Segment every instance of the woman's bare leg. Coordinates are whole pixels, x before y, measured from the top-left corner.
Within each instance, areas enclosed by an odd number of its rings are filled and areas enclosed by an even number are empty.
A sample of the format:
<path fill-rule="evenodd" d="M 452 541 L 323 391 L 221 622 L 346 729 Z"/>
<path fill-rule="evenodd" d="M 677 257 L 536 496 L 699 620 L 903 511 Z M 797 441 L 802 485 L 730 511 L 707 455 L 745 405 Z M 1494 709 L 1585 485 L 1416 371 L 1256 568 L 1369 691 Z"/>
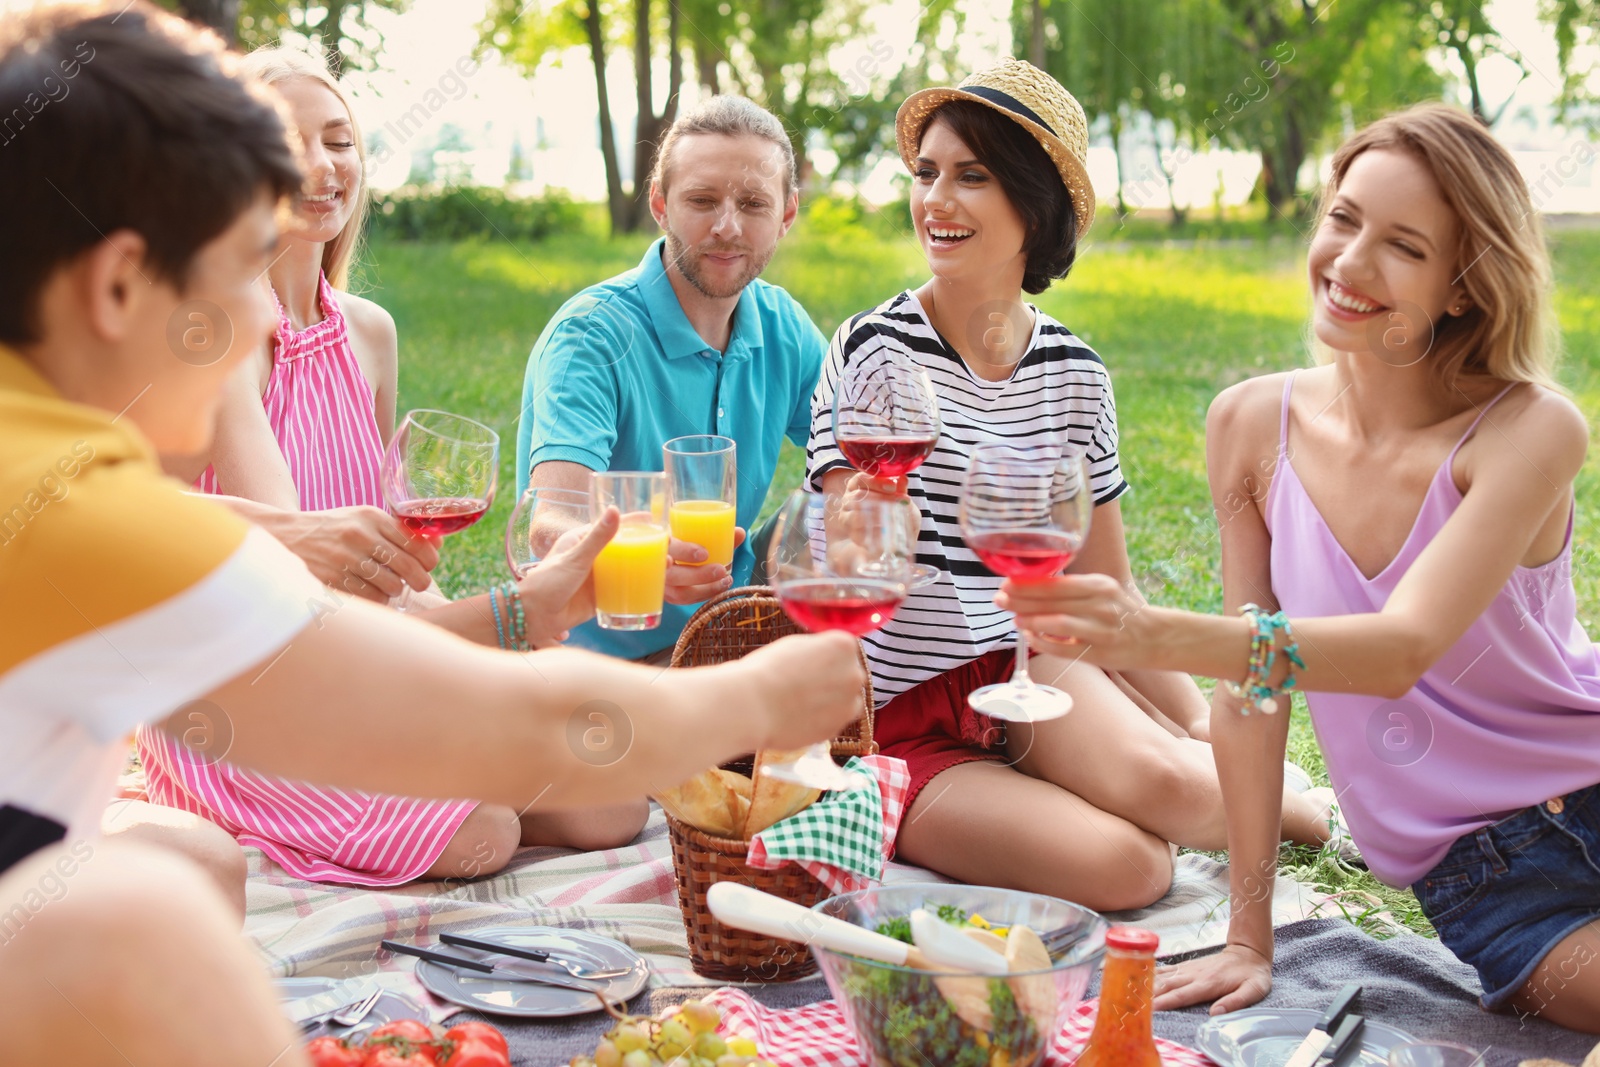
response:
<path fill-rule="evenodd" d="M 1127 821 L 1103 811 L 1067 791 L 992 760 L 958 765 L 935 776 L 917 796 L 898 831 L 897 857 L 964 882 L 1025 890 L 1058 896 L 1100 911 L 1145 907 L 1165 895 L 1173 876 L 1173 858 L 1168 843 Z"/>
<path fill-rule="evenodd" d="M 1543 960 L 1513 1001 L 1512 1006 L 1519 1016 L 1531 1016 L 1583 1033 L 1600 1033 L 1600 920 L 1580 929 L 1561 941 Z"/>
<path fill-rule="evenodd" d="M 497 873 L 507 865 L 518 846 L 520 833 L 516 815 L 509 807 L 481 803 L 467 816 L 438 858 L 423 876 L 423 880 L 469 880 Z"/>
<path fill-rule="evenodd" d="M 1105 672 L 1092 665 L 1041 655 L 1031 661 L 1034 680 L 1058 687 L 1073 697 L 1074 709 L 1064 717 L 1032 726 L 1014 724 L 1008 727 L 1008 748 L 1017 766 L 1027 774 L 1054 782 L 1097 807 L 1184 847 L 1220 851 L 1228 846 L 1220 785 L 1210 744 L 1170 733 Z M 1319 843 L 1327 837 L 1325 814 L 1313 803 L 1285 789 L 1283 831 L 1285 838 L 1301 843 Z"/>
<path fill-rule="evenodd" d="M 650 812 L 649 800 L 642 800 L 587 810 L 528 813 L 521 816 L 521 843 L 526 846 L 540 845 L 571 848 L 583 851 L 594 851 L 621 847 L 633 841 L 644 827 Z"/>
<path fill-rule="evenodd" d="M 205 874 L 180 855 L 134 842 L 91 839 L 45 849 L 0 877 L 0 1025 L 7 1063 L 69 1063 L 83 1067 L 124 1067 L 128 1064 L 190 1067 L 241 1064 L 305 1067 L 299 1039 L 282 1015 L 265 971 L 239 935 L 236 916 Z"/>
<path fill-rule="evenodd" d="M 183 810 L 136 800 L 115 800 L 107 808 L 102 819 L 101 832 L 108 839 L 143 843 L 177 852 L 194 862 L 212 878 L 236 916 L 238 926 L 244 923 L 247 863 L 243 850 L 227 831 L 206 819 Z"/>

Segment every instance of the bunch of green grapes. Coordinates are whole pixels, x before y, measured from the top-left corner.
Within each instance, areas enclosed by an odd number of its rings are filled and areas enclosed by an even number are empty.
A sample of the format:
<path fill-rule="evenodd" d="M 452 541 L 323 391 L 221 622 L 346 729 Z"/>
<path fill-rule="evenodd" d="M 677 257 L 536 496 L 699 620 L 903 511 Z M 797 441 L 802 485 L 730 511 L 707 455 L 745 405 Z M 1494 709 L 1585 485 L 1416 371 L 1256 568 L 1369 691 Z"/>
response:
<path fill-rule="evenodd" d="M 756 1043 L 747 1036 L 722 1037 L 716 1032 L 721 1019 L 716 1008 L 701 1001 L 688 1001 L 666 1020 L 621 1015 L 617 1024 L 600 1040 L 593 1055 L 571 1059 L 569 1067 L 774 1067 L 769 1062 L 759 1058 Z"/>

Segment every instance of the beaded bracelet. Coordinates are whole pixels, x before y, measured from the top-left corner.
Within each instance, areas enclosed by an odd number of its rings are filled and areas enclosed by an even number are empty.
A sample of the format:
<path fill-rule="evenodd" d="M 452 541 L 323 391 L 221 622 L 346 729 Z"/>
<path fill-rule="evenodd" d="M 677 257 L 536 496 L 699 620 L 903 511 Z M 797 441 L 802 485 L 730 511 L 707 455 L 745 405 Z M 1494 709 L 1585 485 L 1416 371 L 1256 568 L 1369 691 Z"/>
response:
<path fill-rule="evenodd" d="M 1305 664 L 1298 653 L 1298 645 L 1293 636 L 1292 626 L 1283 611 L 1268 613 L 1253 603 L 1240 608 L 1240 613 L 1250 625 L 1252 632 L 1248 672 L 1242 683 L 1225 682 L 1228 692 L 1245 702 L 1240 712 L 1248 715 L 1251 704 L 1267 715 L 1278 710 L 1278 696 L 1295 688 L 1297 683 L 1295 669 L 1305 669 Z M 1275 688 L 1269 684 L 1278 653 L 1277 636 L 1281 630 L 1285 643 L 1281 651 L 1292 666 L 1282 683 Z"/>
<path fill-rule="evenodd" d="M 492 619 L 493 619 L 498 645 L 503 650 L 508 648 L 502 624 L 500 609 L 497 598 L 498 590 L 496 586 L 491 586 L 488 593 Z"/>
<path fill-rule="evenodd" d="M 502 589 L 507 605 L 507 609 L 510 647 L 518 651 L 529 651 L 531 646 L 527 638 L 527 623 L 525 611 L 517 585 L 513 582 L 506 582 Z"/>

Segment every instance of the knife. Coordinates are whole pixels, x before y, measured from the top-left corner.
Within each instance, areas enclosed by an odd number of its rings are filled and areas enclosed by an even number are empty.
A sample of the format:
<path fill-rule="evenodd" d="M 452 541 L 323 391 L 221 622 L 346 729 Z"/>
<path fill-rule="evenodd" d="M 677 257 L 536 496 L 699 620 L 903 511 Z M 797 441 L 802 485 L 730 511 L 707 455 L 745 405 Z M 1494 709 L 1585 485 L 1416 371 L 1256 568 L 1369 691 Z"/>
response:
<path fill-rule="evenodd" d="M 495 966 L 473 959 L 384 939 L 380 946 L 393 952 L 409 955 L 460 970 L 472 972 L 469 976 L 519 982 L 543 984 L 600 995 L 605 999 L 606 983 L 587 982 L 561 973 L 535 972 L 511 966 Z"/>
<path fill-rule="evenodd" d="M 1338 993 L 1325 1013 L 1286 1062 L 1283 1067 L 1312 1067 L 1332 1042 L 1330 1032 L 1335 1028 L 1361 991 L 1360 983 L 1351 982 L 1346 984 Z"/>
<path fill-rule="evenodd" d="M 1362 1015 L 1355 1013 L 1349 1013 L 1331 1037 L 1328 1045 L 1320 1058 L 1320 1062 L 1330 1067 L 1336 1067 L 1352 1050 L 1361 1048 L 1360 1036 L 1363 1030 L 1365 1021 Z"/>

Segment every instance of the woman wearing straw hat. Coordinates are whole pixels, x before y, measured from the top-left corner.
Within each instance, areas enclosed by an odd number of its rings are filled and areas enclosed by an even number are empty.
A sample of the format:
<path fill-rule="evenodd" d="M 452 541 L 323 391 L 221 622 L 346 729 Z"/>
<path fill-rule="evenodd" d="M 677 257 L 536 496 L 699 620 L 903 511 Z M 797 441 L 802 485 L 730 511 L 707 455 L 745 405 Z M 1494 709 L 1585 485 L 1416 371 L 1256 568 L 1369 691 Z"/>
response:
<path fill-rule="evenodd" d="M 1013 664 L 1014 623 L 991 603 L 1000 582 L 964 544 L 957 519 L 962 479 L 973 446 L 982 440 L 1041 441 L 1066 437 L 1087 450 L 1095 508 L 1090 535 L 1072 568 L 1131 580 L 1118 499 L 1127 488 L 1118 459 L 1116 414 L 1110 379 L 1097 353 L 1024 298 L 1067 274 L 1094 215 L 1094 194 L 1084 166 L 1087 134 L 1083 109 L 1062 86 L 1026 62 L 1008 59 L 952 88 L 931 88 L 911 95 L 898 112 L 896 138 L 912 179 L 911 220 L 932 274 L 928 281 L 850 319 L 835 334 L 814 400 L 807 481 L 829 492 L 909 496 L 920 509 L 919 558 L 941 563 L 939 582 L 914 591 L 887 626 L 865 638 L 879 704 L 879 738 L 884 751 L 908 761 L 913 791 L 898 842 L 899 857 L 961 880 L 1052 893 L 1107 911 L 1144 906 L 1165 895 L 1174 870 L 1171 843 L 1210 850 L 1227 846 L 1222 800 L 1210 746 L 1190 734 L 1203 732 L 1209 706 L 1190 677 L 1170 672 L 1112 673 L 1043 655 L 1032 661 L 1033 676 L 1070 694 L 1075 709 L 1063 719 L 1005 728 L 968 708 L 968 693 L 1007 677 Z M 943 415 L 943 433 L 930 459 L 906 477 L 884 480 L 853 470 L 835 444 L 830 416 L 836 386 L 847 369 L 893 352 L 908 356 L 927 370 Z M 1294 841 L 1315 842 L 1327 837 L 1326 819 L 1315 801 L 1286 791 L 1283 832 Z"/>

